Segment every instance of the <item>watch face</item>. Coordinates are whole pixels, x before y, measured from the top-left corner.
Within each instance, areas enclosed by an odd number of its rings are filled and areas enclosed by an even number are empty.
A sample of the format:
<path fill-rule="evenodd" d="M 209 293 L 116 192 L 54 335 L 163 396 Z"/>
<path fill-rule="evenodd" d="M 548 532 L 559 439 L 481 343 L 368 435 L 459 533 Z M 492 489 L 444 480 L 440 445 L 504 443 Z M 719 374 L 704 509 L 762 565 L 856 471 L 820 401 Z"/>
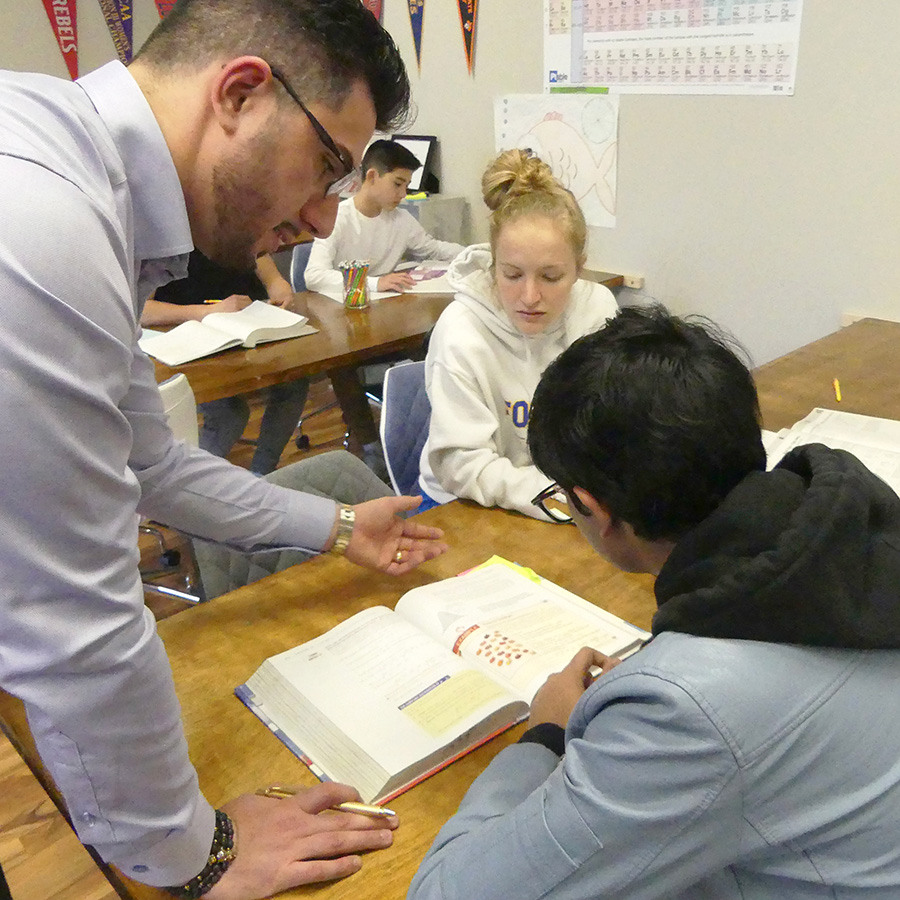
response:
<path fill-rule="evenodd" d="M 607 99 L 603 97 L 593 97 L 585 103 L 582 113 L 582 130 L 585 137 L 595 143 L 602 143 L 614 136 L 616 120 L 615 113 Z"/>

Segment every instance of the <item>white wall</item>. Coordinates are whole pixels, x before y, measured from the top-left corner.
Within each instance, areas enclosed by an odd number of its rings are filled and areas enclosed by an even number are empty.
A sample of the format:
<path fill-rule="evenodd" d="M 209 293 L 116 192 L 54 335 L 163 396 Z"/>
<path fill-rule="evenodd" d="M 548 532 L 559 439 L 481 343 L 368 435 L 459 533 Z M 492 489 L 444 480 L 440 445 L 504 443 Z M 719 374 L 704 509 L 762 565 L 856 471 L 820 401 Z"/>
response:
<path fill-rule="evenodd" d="M 642 293 L 622 291 L 623 302 L 654 296 L 679 313 L 700 312 L 721 322 L 743 340 L 759 364 L 838 328 L 844 311 L 900 319 L 900 168 L 894 162 L 900 147 L 900 97 L 896 96 L 894 43 L 900 31 L 900 4 L 895 0 L 807 0 L 804 7 L 797 87 L 795 97 L 622 96 L 620 117 L 617 228 L 590 231 L 589 266 L 645 276 L 647 285 Z M 419 113 L 413 132 L 436 134 L 440 138 L 442 191 L 468 197 L 472 216 L 470 238 L 482 240 L 487 230 L 478 187 L 481 172 L 493 155 L 493 98 L 504 94 L 539 92 L 542 61 L 541 3 L 536 0 L 500 0 L 479 4 L 473 77 L 467 73 L 456 3 L 440 0 L 426 2 L 421 72 L 417 72 L 405 0 L 385 0 L 385 21 L 408 63 Z M 41 2 L 4 5 L 4 26 L 0 31 L 0 66 L 66 74 Z M 79 2 L 80 69 L 85 72 L 113 57 L 114 51 L 96 1 Z M 135 39 L 138 44 L 157 21 L 153 0 L 135 0 Z"/>
<path fill-rule="evenodd" d="M 893 162 L 900 151 L 900 102 L 895 85 L 895 40 L 900 31 L 900 4 L 895 0 L 808 0 L 804 7 L 796 94 L 789 98 L 624 95 L 620 104 L 617 228 L 590 230 L 589 266 L 646 276 L 644 292 L 621 291 L 622 303 L 653 296 L 680 313 L 697 312 L 713 317 L 735 333 L 759 364 L 839 328 L 844 311 L 900 320 L 900 168 Z M 442 148 L 442 191 L 468 195 L 473 213 L 473 238 L 484 237 L 484 216 L 477 187 L 481 171 L 493 152 L 492 99 L 507 92 L 539 92 L 542 50 L 541 3 L 504 0 L 479 5 L 474 79 L 466 72 L 455 2 L 431 0 L 426 4 L 422 73 L 413 79 L 420 112 L 416 130 L 438 134 Z M 415 63 L 405 3 L 388 1 L 385 22 L 413 69 Z"/>

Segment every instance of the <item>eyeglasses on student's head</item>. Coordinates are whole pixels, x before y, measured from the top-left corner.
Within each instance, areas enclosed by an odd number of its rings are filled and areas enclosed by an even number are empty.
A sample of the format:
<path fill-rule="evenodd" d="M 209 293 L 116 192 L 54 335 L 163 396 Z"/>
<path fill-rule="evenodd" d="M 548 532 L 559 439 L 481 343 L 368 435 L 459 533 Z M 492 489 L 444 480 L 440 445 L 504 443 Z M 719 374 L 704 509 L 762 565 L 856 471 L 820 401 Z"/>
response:
<path fill-rule="evenodd" d="M 361 182 L 360 173 L 346 153 L 340 149 L 322 125 L 290 85 L 282 71 L 276 67 L 270 65 L 271 74 L 282 86 L 295 103 L 299 106 L 306 116 L 323 146 L 336 159 L 343 173 L 326 188 L 326 195 L 338 195 L 344 193 L 354 193 L 359 187 Z"/>
<path fill-rule="evenodd" d="M 552 505 L 548 505 L 549 501 L 561 502 L 568 504 L 569 500 L 568 496 L 564 489 L 557 483 L 553 483 L 543 490 L 533 498 L 531 502 L 550 518 L 558 522 L 567 523 L 573 521 L 572 517 L 556 507 Z"/>

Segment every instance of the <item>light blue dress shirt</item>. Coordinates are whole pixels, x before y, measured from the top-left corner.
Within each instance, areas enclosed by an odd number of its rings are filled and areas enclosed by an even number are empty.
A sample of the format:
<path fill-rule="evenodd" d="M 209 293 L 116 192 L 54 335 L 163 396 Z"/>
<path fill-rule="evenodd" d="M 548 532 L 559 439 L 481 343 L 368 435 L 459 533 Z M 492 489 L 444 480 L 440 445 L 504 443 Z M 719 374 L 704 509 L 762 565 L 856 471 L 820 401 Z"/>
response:
<path fill-rule="evenodd" d="M 45 76 L 0 73 L 0 446 L 0 685 L 24 700 L 41 756 L 65 797 L 79 836 L 129 875 L 156 886 L 185 882 L 203 867 L 213 832 L 213 811 L 200 792 L 188 755 L 166 654 L 145 604 L 138 572 L 137 527 L 140 514 L 160 519 L 186 532 L 243 547 L 294 546 L 321 549 L 336 516 L 333 502 L 272 486 L 227 463 L 174 440 L 165 421 L 151 362 L 137 347 L 140 310 L 148 294 L 165 281 L 184 275 L 192 243 L 184 200 L 172 159 L 149 105 L 129 72 L 116 61 L 73 83 Z"/>

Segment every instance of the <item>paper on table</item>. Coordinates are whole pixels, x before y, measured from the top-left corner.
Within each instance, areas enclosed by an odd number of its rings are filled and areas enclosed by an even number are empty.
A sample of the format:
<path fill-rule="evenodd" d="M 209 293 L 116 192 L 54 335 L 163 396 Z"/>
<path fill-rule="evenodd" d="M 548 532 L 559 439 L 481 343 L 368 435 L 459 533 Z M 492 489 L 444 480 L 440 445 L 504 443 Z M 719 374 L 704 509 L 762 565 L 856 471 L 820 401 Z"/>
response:
<path fill-rule="evenodd" d="M 809 443 L 820 443 L 832 448 L 844 450 L 853 454 L 868 468 L 890 486 L 896 493 L 900 494 L 900 421 L 826 409 L 817 408 L 789 429 L 783 430 L 775 436 L 776 440 L 766 443 L 768 467 L 773 468 L 783 456 L 795 448 Z"/>

